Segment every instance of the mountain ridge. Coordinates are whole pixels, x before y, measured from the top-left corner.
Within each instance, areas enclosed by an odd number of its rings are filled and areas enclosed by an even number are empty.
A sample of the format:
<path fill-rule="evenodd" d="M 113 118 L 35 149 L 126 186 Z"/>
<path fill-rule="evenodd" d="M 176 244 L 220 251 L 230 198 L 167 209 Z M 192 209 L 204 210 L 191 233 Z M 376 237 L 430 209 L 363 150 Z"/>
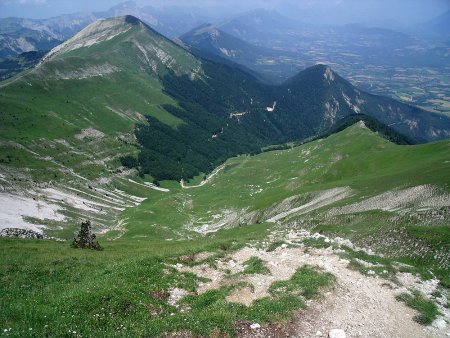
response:
<path fill-rule="evenodd" d="M 133 139 L 138 148 L 130 153 L 135 159 L 126 158 L 126 164 L 134 163 L 141 175 L 150 174 L 157 180 L 189 178 L 211 170 L 231 156 L 244 153 L 253 153 L 265 146 L 314 137 L 326 131 L 345 116 L 357 113 L 365 113 L 388 125 L 392 123 L 396 130 L 420 142 L 448 137 L 450 123 L 447 119 L 389 99 L 368 94 L 357 89 L 325 65 L 317 65 L 305 70 L 279 86 L 268 85 L 231 63 L 225 64 L 217 60 L 200 59 L 161 35 L 140 20 L 131 16 L 97 21 L 48 54 L 36 68 L 15 81 L 3 86 L 6 94 L 0 98 L 6 111 L 2 115 L 4 137 L 15 140 L 21 140 L 13 126 L 20 120 L 29 128 L 30 134 L 45 138 L 72 137 L 83 129 L 92 128 L 114 139 Z M 55 128 L 50 133 L 44 120 L 55 114 L 55 106 L 64 103 L 58 110 Z M 35 142 L 29 136 L 19 142 Z M 43 98 L 50 93 L 59 100 Z M 23 94 L 19 99 L 16 89 L 20 87 Z"/>

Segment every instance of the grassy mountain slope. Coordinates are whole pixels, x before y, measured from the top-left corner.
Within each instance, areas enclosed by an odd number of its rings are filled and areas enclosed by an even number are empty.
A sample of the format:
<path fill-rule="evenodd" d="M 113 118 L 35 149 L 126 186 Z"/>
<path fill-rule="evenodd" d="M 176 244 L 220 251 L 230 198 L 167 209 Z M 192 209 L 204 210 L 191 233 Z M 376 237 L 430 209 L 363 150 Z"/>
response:
<path fill-rule="evenodd" d="M 126 210 L 122 215 L 125 234 L 120 239 L 110 242 L 105 240 L 112 232 L 99 239 L 106 249 L 99 253 L 69 249 L 67 243 L 0 239 L 2 263 L 2 302 L 0 318 L 13 334 L 26 335 L 32 329 L 34 334 L 62 335 L 70 330 L 72 334 L 142 335 L 157 336 L 172 331 L 208 335 L 218 332 L 236 334 L 236 321 L 265 323 L 282 321 L 293 310 L 303 307 L 290 295 L 290 300 L 269 296 L 247 307 L 225 298 L 238 285 L 215 289 L 199 295 L 194 294 L 197 286 L 207 282 L 191 274 L 178 271 L 176 265 L 195 265 L 194 253 L 206 250 L 215 254 L 205 263 L 226 260 L 230 252 L 246 243 L 257 245 L 269 232 L 273 234 L 281 229 L 290 232 L 303 228 L 352 239 L 356 244 L 366 246 L 386 255 L 382 258 L 342 247 L 346 256 L 355 264 L 368 261 L 376 265 L 372 269 L 387 279 L 397 265 L 389 259 L 400 261 L 403 271 L 421 272 L 430 277 L 430 271 L 448 287 L 449 257 L 449 165 L 449 140 L 422 145 L 402 146 L 393 144 L 358 123 L 332 136 L 291 149 L 229 159 L 213 177 L 200 187 L 184 189 L 173 182 L 164 182 L 171 192 L 142 191 L 147 200 L 137 207 Z M 177 287 L 191 293 L 175 306 L 168 304 L 168 297 Z M 329 243 L 309 238 L 308 245 L 329 247 Z M 317 283 L 314 275 L 307 278 L 308 283 Z M 34 312 L 27 311 L 30 301 L 34 304 Z M 231 284 L 235 276 L 231 275 L 227 277 Z M 387 193 L 392 195 L 373 200 Z M 34 251 L 31 257 L 26 250 Z"/>
<path fill-rule="evenodd" d="M 348 238 L 362 247 L 367 247 L 418 267 L 425 273 L 429 268 L 448 287 L 448 271 L 450 264 L 448 234 L 450 196 L 449 181 L 450 158 L 448 154 L 449 140 L 422 145 L 395 145 L 365 127 L 364 123 L 359 122 L 353 126 L 331 136 L 287 150 L 269 152 L 250 157 L 242 156 L 230 159 L 222 166 L 202 185 L 183 188 L 171 183 L 165 185 L 172 191 L 159 197 L 149 198 L 136 208 L 126 210 L 122 215 L 126 231 L 122 238 L 131 240 L 142 239 L 153 241 L 195 238 L 199 235 L 225 228 L 245 227 L 252 224 L 275 224 L 292 229 L 303 228 L 333 236 Z M 168 214 L 167 210 L 177 210 Z"/>
<path fill-rule="evenodd" d="M 396 145 L 377 135 L 359 122 L 353 126 L 329 137 L 308 143 L 292 149 L 264 153 L 254 156 L 240 156 L 228 160 L 209 183 L 197 188 L 181 189 L 174 184 L 167 185 L 174 191 L 160 199 L 148 200 L 139 207 L 126 212 L 126 217 L 131 217 L 128 223 L 130 232 L 125 236 L 132 236 L 135 232 L 141 235 L 148 231 L 149 238 L 153 238 L 153 228 L 156 232 L 171 226 L 181 227 L 191 224 L 193 230 L 204 224 L 217 224 L 229 217 L 224 225 L 233 225 L 266 221 L 279 212 L 273 205 L 292 196 L 339 187 L 349 187 L 352 192 L 346 197 L 348 202 L 398 188 L 430 184 L 437 184 L 447 191 L 448 171 L 448 140 L 424 145 L 406 146 Z M 148 220 L 139 216 L 140 209 L 144 214 L 151 210 L 151 223 L 159 225 L 147 227 Z M 168 214 L 164 211 L 171 204 L 180 211 Z M 227 209 L 234 212 L 227 213 Z"/>
<path fill-rule="evenodd" d="M 31 147 L 33 151 L 40 154 L 41 160 L 52 153 L 51 149 L 45 148 L 38 140 L 45 139 L 49 142 L 63 138 L 68 141 L 76 143 L 76 147 L 83 149 L 83 138 L 79 134 L 86 129 L 94 129 L 104 135 L 109 142 L 120 148 L 126 140 L 132 140 L 133 127 L 137 122 L 146 123 L 145 115 L 150 115 L 171 126 L 178 126 L 182 121 L 164 110 L 160 105 L 177 103 L 163 92 L 158 77 L 168 67 L 180 73 L 190 73 L 199 68 L 201 63 L 185 52 L 181 58 L 179 48 L 150 30 L 141 23 L 125 17 L 117 20 L 100 21 L 98 26 L 91 26 L 91 31 L 85 30 L 51 52 L 41 64 L 29 73 L 6 82 L 2 89 L 2 126 L 0 131 L 3 147 L 8 143 L 15 142 Z M 110 39 L 103 40 L 98 34 L 105 34 L 101 24 L 107 24 L 106 34 L 110 34 L 112 29 L 117 34 Z M 78 48 L 84 43 L 85 47 Z"/>
<path fill-rule="evenodd" d="M 36 68 L 1 83 L 0 104 L 0 166 L 3 190 L 18 195 L 25 194 L 30 205 L 41 199 L 59 205 L 62 199 L 72 206 L 64 206 L 64 215 L 71 220 L 88 215 L 95 218 L 95 210 L 102 211 L 102 217 L 96 219 L 97 225 L 120 227 L 115 217 L 124 207 L 138 203 L 133 197 L 142 198 L 142 191 L 156 187 L 142 186 L 142 180 L 132 175 L 136 172 L 122 167 L 122 163 L 137 169 L 146 180 L 187 179 L 209 172 L 230 157 L 246 153 L 255 153 L 265 146 L 314 137 L 328 130 L 340 119 L 355 112 L 368 114 L 417 141 L 446 138 L 450 129 L 449 119 L 380 97 L 369 95 L 356 89 L 326 66 L 319 65 L 306 70 L 282 85 L 272 86 L 262 83 L 237 66 L 200 59 L 154 31 L 134 17 L 126 16 L 96 22 L 50 52 Z M 37 220 L 31 216 L 31 222 L 57 228 L 57 217 L 52 214 L 53 221 Z M 72 188 L 70 196 L 61 197 L 62 192 L 67 193 L 67 186 Z M 66 229 L 66 236 L 72 232 Z"/>
<path fill-rule="evenodd" d="M 90 215 L 98 225 L 109 226 L 116 223 L 115 214 L 125 206 L 134 204 L 132 198 L 133 192 L 140 189 L 138 185 L 120 177 L 132 174 L 121 169 L 120 157 L 137 153 L 134 129 L 137 123 L 147 124 L 146 114 L 174 128 L 184 122 L 161 107 L 166 104 L 176 106 L 177 102 L 164 93 L 159 77 L 169 70 L 194 77 L 200 70 L 201 63 L 188 53 L 132 17 L 100 21 L 87 28 L 54 50 L 36 68 L 6 81 L 1 84 L 0 163 L 2 178 L 1 186 L 4 192 L 29 198 L 28 203 L 33 199 L 58 204 L 70 226 L 71 220 Z M 30 212 L 41 220 L 27 219 L 28 223 L 58 227 L 55 221 L 45 219 L 45 214 Z M 119 196 L 113 191 L 118 188 L 132 193 Z M 57 189 L 57 194 L 50 198 L 46 189 Z M 108 186 L 116 177 L 119 181 L 118 186 Z M 108 192 L 91 189 L 97 186 L 105 188 Z M 10 203 L 17 204 L 16 198 L 11 202 L 9 195 L 4 195 Z M 101 216 L 93 215 L 102 208 Z M 67 185 L 75 190 L 68 190 Z"/>

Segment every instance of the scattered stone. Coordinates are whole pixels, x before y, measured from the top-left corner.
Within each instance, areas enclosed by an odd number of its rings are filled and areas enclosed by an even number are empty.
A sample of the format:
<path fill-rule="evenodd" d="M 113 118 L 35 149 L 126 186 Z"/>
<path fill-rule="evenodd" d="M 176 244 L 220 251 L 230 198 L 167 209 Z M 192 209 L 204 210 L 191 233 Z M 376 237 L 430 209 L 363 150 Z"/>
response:
<path fill-rule="evenodd" d="M 444 319 L 440 318 L 435 320 L 434 320 L 432 324 L 432 326 L 440 330 L 443 329 L 445 329 L 446 325 L 446 323 Z"/>
<path fill-rule="evenodd" d="M 75 138 L 79 139 L 77 140 L 82 140 L 86 139 L 86 138 L 91 140 L 100 139 L 104 137 L 106 135 L 100 131 L 93 128 L 88 128 L 87 129 L 83 129 L 80 133 L 75 135 Z"/>
<path fill-rule="evenodd" d="M 255 324 L 251 324 L 250 327 L 252 330 L 256 330 L 261 328 L 261 325 L 257 323 L 253 323 Z"/>
<path fill-rule="evenodd" d="M 169 290 L 169 296 L 167 302 L 168 304 L 173 306 L 178 307 L 178 306 L 177 302 L 186 296 L 188 293 L 186 290 L 178 288 L 173 288 Z"/>
<path fill-rule="evenodd" d="M 6 228 L 0 231 L 0 237 L 14 237 L 26 239 L 47 239 L 49 238 L 42 234 L 32 230 L 23 229 L 15 228 Z"/>
<path fill-rule="evenodd" d="M 233 260 L 229 260 L 228 265 L 232 268 L 236 267 L 236 262 Z"/>
<path fill-rule="evenodd" d="M 331 329 L 328 335 L 329 338 L 346 338 L 346 336 L 345 332 L 341 329 Z"/>

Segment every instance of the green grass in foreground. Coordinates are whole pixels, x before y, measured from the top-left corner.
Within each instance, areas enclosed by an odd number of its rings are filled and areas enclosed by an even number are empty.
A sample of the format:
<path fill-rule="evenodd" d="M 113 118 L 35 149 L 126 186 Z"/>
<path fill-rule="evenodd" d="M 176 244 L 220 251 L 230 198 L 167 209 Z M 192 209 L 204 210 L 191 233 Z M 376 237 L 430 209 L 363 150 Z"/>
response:
<path fill-rule="evenodd" d="M 107 337 L 142 336 L 152 337 L 175 331 L 188 331 L 194 334 L 207 336 L 213 331 L 234 335 L 233 323 L 238 320 L 265 322 L 278 321 L 289 317 L 293 310 L 305 307 L 302 299 L 288 294 L 275 293 L 271 296 L 255 301 L 250 307 L 226 301 L 226 295 L 240 285 L 234 285 L 196 295 L 195 290 L 198 279 L 194 274 L 178 272 L 173 266 L 181 255 L 191 255 L 201 251 L 209 251 L 219 255 L 236 249 L 253 240 L 259 240 L 266 236 L 269 229 L 267 225 L 255 225 L 221 231 L 195 241 L 130 241 L 122 240 L 100 242 L 105 250 L 99 252 L 89 250 L 71 249 L 68 242 L 38 241 L 1 238 L 0 243 L 0 331 L 8 330 L 8 335 L 14 337 L 65 337 L 84 336 Z M 289 283 L 289 290 L 302 290 L 301 295 L 308 297 L 316 294 L 319 287 L 332 278 L 319 272 L 303 267 Z M 189 294 L 177 306 L 169 305 L 167 301 L 172 288 L 185 289 Z M 255 267 L 260 265 L 252 261 L 249 266 Z"/>
<path fill-rule="evenodd" d="M 403 293 L 397 296 L 396 299 L 403 302 L 408 306 L 418 311 L 419 315 L 415 316 L 414 320 L 421 324 L 426 325 L 431 324 L 436 317 L 440 314 L 436 305 L 432 301 L 425 298 L 419 291 L 415 290 L 412 295 L 405 293 Z"/>

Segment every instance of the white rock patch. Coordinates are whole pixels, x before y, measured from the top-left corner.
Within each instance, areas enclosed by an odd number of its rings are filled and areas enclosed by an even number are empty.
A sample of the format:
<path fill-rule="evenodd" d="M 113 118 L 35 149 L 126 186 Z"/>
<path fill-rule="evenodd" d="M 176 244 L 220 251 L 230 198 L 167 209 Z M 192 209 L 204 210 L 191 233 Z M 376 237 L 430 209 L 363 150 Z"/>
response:
<path fill-rule="evenodd" d="M 80 133 L 75 135 L 75 138 L 79 140 L 83 140 L 87 138 L 96 139 L 100 139 L 104 137 L 105 135 L 104 133 L 100 131 L 93 128 L 86 128 L 88 129 L 83 129 Z"/>
<path fill-rule="evenodd" d="M 429 207 L 442 207 L 450 205 L 450 194 L 442 191 L 439 188 L 432 185 L 422 185 L 404 189 L 400 189 L 384 193 L 347 206 L 330 210 L 329 215 L 335 215 L 367 211 L 372 210 L 396 211 L 410 206 L 426 208 Z"/>
<path fill-rule="evenodd" d="M 7 228 L 17 228 L 33 230 L 34 231 L 41 232 L 43 226 L 41 225 L 32 224 L 23 219 L 26 217 L 31 217 L 42 220 L 65 221 L 65 216 L 58 212 L 59 206 L 54 204 L 49 203 L 42 200 L 35 200 L 31 198 L 15 196 L 10 194 L 1 194 L 0 196 L 0 230 Z"/>
<path fill-rule="evenodd" d="M 351 189 L 347 187 L 341 187 L 324 191 L 319 193 L 309 202 L 298 207 L 290 209 L 286 211 L 280 213 L 268 219 L 267 218 L 267 222 L 276 222 L 293 214 L 303 214 L 319 208 L 333 203 L 349 196 L 351 192 Z"/>

